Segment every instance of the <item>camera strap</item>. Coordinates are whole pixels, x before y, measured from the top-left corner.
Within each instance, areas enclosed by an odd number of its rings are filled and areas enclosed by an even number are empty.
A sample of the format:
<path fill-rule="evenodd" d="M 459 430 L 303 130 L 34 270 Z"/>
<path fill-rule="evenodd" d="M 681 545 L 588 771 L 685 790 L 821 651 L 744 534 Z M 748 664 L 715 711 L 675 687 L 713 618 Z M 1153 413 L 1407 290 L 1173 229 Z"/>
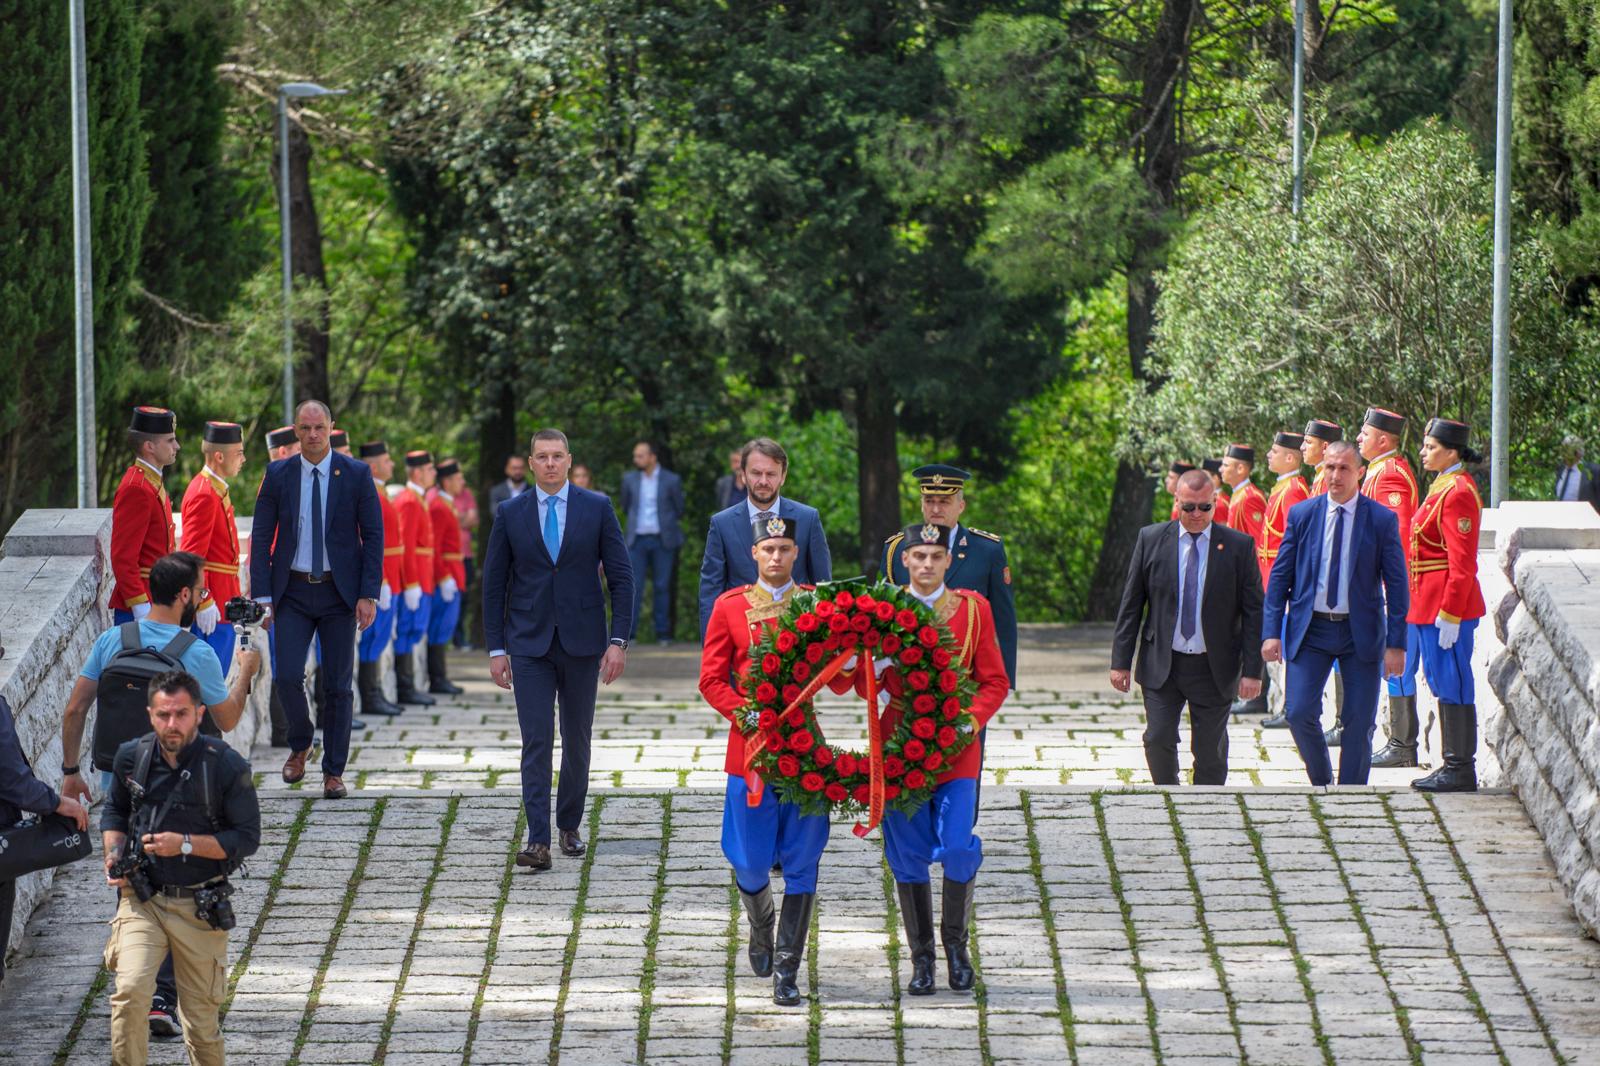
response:
<path fill-rule="evenodd" d="M 219 827 L 215 809 L 215 778 L 212 772 L 213 753 L 203 737 L 196 740 L 204 746 L 198 757 L 198 769 L 201 782 L 204 806 L 208 822 L 213 831 Z M 153 731 L 140 739 L 131 778 L 143 788 L 147 787 L 147 778 L 153 762 L 157 739 Z M 179 798 L 183 784 L 190 779 L 190 771 L 185 768 L 179 770 L 179 781 L 171 788 L 167 797 L 148 825 L 153 827 L 159 824 Z"/>

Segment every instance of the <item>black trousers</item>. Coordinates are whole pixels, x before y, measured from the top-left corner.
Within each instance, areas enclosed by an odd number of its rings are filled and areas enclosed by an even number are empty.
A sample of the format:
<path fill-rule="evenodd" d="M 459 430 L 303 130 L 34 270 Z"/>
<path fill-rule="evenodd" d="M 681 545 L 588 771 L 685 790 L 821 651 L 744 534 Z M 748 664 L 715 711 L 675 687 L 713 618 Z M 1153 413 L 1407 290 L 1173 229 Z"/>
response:
<path fill-rule="evenodd" d="M 0 881 L 0 981 L 5 977 L 4 961 L 13 919 L 15 899 L 15 881 Z"/>
<path fill-rule="evenodd" d="M 1227 727 L 1231 700 L 1216 686 L 1206 654 L 1192 655 L 1173 652 L 1171 669 L 1165 682 L 1159 687 L 1142 689 L 1147 721 L 1143 739 L 1147 763 L 1153 783 L 1160 785 L 1179 784 L 1177 749 L 1179 729 L 1186 703 L 1190 711 L 1191 750 L 1194 764 L 1194 783 L 1198 785 L 1222 785 L 1226 783 L 1228 747 Z"/>
<path fill-rule="evenodd" d="M 591 738 L 601 656 L 572 656 L 566 652 L 555 634 L 545 657 L 510 655 L 510 663 L 522 742 L 521 780 L 529 844 L 551 843 L 550 802 L 553 751 L 558 707 L 562 750 L 561 770 L 556 798 L 555 821 L 557 830 L 578 830 L 582 824 L 588 784 Z"/>

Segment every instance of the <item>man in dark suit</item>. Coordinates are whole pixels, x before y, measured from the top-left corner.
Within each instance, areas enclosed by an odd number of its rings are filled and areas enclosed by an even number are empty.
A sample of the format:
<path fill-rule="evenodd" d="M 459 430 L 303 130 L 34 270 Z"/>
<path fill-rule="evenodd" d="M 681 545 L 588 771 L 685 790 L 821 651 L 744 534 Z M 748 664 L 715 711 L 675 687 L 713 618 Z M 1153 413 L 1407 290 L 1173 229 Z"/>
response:
<path fill-rule="evenodd" d="M 526 477 L 527 472 L 526 459 L 518 454 L 507 457 L 504 469 L 505 479 L 489 488 L 488 503 L 491 520 L 505 502 L 526 492 L 528 488 Z"/>
<path fill-rule="evenodd" d="M 1600 512 L 1600 465 L 1584 462 L 1584 443 L 1579 437 L 1569 435 L 1563 439 L 1561 447 L 1562 463 L 1555 476 L 1553 500 L 1569 502 L 1586 502 Z"/>
<path fill-rule="evenodd" d="M 559 701 L 563 753 L 555 816 L 561 852 L 568 856 L 581 856 L 587 847 L 578 832 L 584 813 L 589 771 L 590 741 L 598 679 L 609 685 L 623 673 L 634 604 L 633 576 L 619 524 L 606 496 L 569 484 L 571 457 L 566 436 L 558 430 L 544 429 L 533 436 L 530 458 L 536 489 L 504 503 L 490 534 L 483 576 L 484 631 L 494 683 L 514 691 L 522 740 L 521 779 L 528 829 L 528 846 L 516 856 L 516 864 L 536 871 L 550 868 L 550 798 L 556 706 Z M 609 634 L 599 571 L 602 563 L 611 601 Z"/>
<path fill-rule="evenodd" d="M 1135 678 L 1141 686 L 1148 720 L 1143 742 L 1153 784 L 1178 784 L 1177 740 L 1184 706 L 1189 705 L 1194 778 L 1196 785 L 1224 785 L 1227 777 L 1229 705 L 1236 695 L 1251 699 L 1260 691 L 1261 661 L 1256 639 L 1262 620 L 1262 594 L 1253 538 L 1214 521 L 1217 487 L 1206 471 L 1191 470 L 1180 477 L 1175 490 L 1179 519 L 1147 526 L 1139 533 L 1115 626 L 1110 683 L 1120 692 L 1128 692 Z M 1139 649 L 1137 671 L 1130 676 L 1136 645 Z"/>
<path fill-rule="evenodd" d="M 1395 512 L 1359 492 L 1360 459 L 1353 443 L 1341 441 L 1329 444 L 1324 454 L 1325 493 L 1292 507 L 1268 583 L 1262 632 L 1262 657 L 1271 662 L 1286 659 L 1286 715 L 1313 786 L 1328 786 L 1333 779 L 1328 746 L 1321 726 L 1322 692 L 1336 660 L 1343 680 L 1344 700 L 1341 719 L 1345 730 L 1337 783 L 1366 785 L 1369 775 L 1380 678 L 1399 675 L 1405 666 L 1409 596 L 1406 568 Z"/>
<path fill-rule="evenodd" d="M 723 475 L 717 479 L 714 489 L 714 497 L 719 511 L 732 506 L 746 497 L 746 489 L 742 468 L 742 452 L 738 448 L 729 453 L 729 473 Z"/>
<path fill-rule="evenodd" d="M 374 622 L 383 577 L 384 539 L 382 516 L 374 482 L 365 463 L 330 450 L 333 418 L 325 403 L 306 399 L 296 409 L 294 430 L 300 446 L 299 455 L 269 463 L 255 504 L 250 553 L 250 585 L 257 600 L 272 611 L 264 623 L 274 634 L 274 687 L 286 714 L 290 754 L 281 773 L 288 784 L 302 780 L 314 733 L 304 687 L 303 668 L 313 636 L 319 639 L 327 702 L 322 715 L 324 798 L 339 799 L 347 794 L 341 779 L 348 755 L 353 705 L 352 683 L 356 633 Z"/>
<path fill-rule="evenodd" d="M 678 474 L 663 467 L 651 442 L 641 441 L 635 445 L 632 455 L 635 469 L 624 473 L 621 484 L 620 503 L 625 519 L 624 536 L 635 581 L 634 626 L 636 631 L 640 619 L 646 572 L 650 574 L 654 627 L 659 644 L 670 644 L 673 594 L 672 578 L 676 571 L 676 557 L 684 539 L 680 523 L 685 509 L 682 482 Z"/>
<path fill-rule="evenodd" d="M 817 509 L 780 496 L 788 467 L 786 451 L 775 440 L 757 437 L 746 444 L 741 451 L 747 498 L 715 514 L 711 519 L 702 563 L 699 592 L 699 622 L 702 641 L 717 597 L 730 589 L 755 583 L 758 576 L 752 553 L 752 523 L 775 516 L 795 521 L 798 554 L 793 576 L 798 583 L 814 585 L 831 580 L 831 557 Z"/>

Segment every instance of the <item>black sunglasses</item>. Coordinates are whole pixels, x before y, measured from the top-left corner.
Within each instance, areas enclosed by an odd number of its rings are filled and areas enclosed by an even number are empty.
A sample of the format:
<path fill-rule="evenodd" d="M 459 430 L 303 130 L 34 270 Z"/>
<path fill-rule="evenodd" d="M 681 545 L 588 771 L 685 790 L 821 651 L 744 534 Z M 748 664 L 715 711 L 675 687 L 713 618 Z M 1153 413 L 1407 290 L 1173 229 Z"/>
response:
<path fill-rule="evenodd" d="M 1192 513 L 1196 511 L 1204 513 L 1212 511 L 1215 505 L 1211 503 L 1194 503 L 1190 502 L 1181 504 L 1181 510 L 1185 513 Z"/>

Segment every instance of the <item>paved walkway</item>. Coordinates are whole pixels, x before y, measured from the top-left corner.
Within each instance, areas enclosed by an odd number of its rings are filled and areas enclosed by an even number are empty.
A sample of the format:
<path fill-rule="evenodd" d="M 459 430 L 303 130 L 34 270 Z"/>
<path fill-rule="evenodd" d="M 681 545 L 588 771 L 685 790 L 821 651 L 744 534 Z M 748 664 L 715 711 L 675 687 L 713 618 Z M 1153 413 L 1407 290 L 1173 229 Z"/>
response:
<path fill-rule="evenodd" d="M 258 750 L 267 838 L 239 890 L 226 1033 L 234 1061 L 253 1063 L 579 1064 L 1046 1063 L 1600 1063 L 1600 945 L 1581 937 L 1535 834 L 1512 796 L 1490 794 L 1429 800 L 1400 789 L 1308 792 L 1286 737 L 1234 724 L 1235 790 L 1132 790 L 1144 777 L 1138 705 L 1113 700 L 1103 681 L 1104 631 L 1088 628 L 1032 632 L 1022 669 L 1030 687 L 1006 707 L 990 740 L 975 951 L 981 975 L 977 994 L 902 995 L 909 967 L 880 845 L 834 827 L 799 1009 L 773 1007 L 768 983 L 747 973 L 737 896 L 719 851 L 721 728 L 693 698 L 694 649 L 640 649 L 598 716 L 586 856 L 533 876 L 510 865 L 522 828 L 516 793 L 515 712 L 471 658 L 468 695 L 372 728 L 351 761 L 359 792 L 337 804 L 276 782 L 281 753 Z M 97 968 L 109 904 L 92 863 L 64 873 L 0 992 L 7 1031 L 0 1062 L 105 1062 L 106 978 Z M 183 1062 L 181 1046 L 156 1044 L 152 1062 Z M 848 732 L 850 706 L 828 712 L 836 736 Z"/>

